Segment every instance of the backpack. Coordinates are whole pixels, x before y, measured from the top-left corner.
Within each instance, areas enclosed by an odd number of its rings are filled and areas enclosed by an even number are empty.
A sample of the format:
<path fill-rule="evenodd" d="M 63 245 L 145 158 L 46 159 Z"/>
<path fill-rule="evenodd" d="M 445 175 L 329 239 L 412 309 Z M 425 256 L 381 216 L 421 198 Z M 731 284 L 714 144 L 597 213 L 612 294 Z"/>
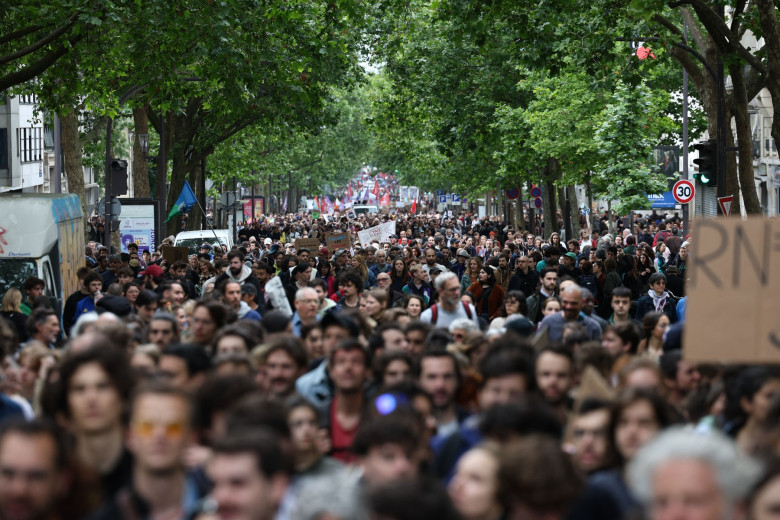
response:
<path fill-rule="evenodd" d="M 432 310 L 431 322 L 434 326 L 438 319 L 438 311 L 437 304 L 433 304 L 430 309 Z M 473 319 L 472 316 L 473 316 L 469 306 L 467 302 L 461 302 L 464 308 L 467 315 L 468 319 Z"/>
<path fill-rule="evenodd" d="M 594 297 L 598 297 L 598 288 L 595 275 L 581 275 L 579 281 L 579 285 L 584 288 L 588 289 Z"/>

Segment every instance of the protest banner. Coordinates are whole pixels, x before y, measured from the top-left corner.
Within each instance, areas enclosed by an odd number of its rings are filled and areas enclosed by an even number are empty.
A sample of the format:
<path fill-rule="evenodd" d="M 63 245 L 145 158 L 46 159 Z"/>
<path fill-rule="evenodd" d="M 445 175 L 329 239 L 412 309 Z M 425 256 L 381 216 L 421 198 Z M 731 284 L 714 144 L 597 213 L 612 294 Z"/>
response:
<path fill-rule="evenodd" d="M 351 245 L 349 236 L 348 232 L 342 232 L 338 233 L 326 233 L 326 246 L 329 251 L 334 252 L 340 249 L 350 249 Z"/>
<path fill-rule="evenodd" d="M 389 236 L 396 233 L 396 221 L 390 221 L 358 232 L 358 237 L 362 246 L 368 246 L 373 240 L 377 240 L 381 243 L 389 241 Z"/>
<path fill-rule="evenodd" d="M 315 238 L 299 238 L 295 240 L 294 245 L 296 251 L 300 251 L 302 249 L 307 249 L 310 251 L 318 252 L 321 243 L 319 239 Z"/>
<path fill-rule="evenodd" d="M 780 363 L 780 298 L 776 297 L 780 289 L 780 220 L 755 218 L 745 219 L 719 219 L 697 220 L 693 225 L 696 235 L 689 246 L 687 292 L 683 349 L 685 358 L 699 362 Z"/>

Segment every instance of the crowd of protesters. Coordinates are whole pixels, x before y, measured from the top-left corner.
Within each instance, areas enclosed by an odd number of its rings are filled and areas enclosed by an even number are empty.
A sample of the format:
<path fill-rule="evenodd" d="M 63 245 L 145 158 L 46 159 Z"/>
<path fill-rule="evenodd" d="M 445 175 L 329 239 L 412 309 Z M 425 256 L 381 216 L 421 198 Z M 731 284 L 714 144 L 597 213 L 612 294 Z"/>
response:
<path fill-rule="evenodd" d="M 79 291 L 68 297 L 60 313 L 44 295 L 44 281 L 34 278 L 4 292 L 0 325 L 2 384 L 0 396 L 0 519 L 442 519 L 489 520 L 653 518 L 683 520 L 772 519 L 780 509 L 780 372 L 769 366 L 696 365 L 683 357 L 686 265 L 693 236 L 683 236 L 678 218 L 654 215 L 628 226 L 603 219 L 570 238 L 554 232 L 547 238 L 509 227 L 495 218 L 401 213 L 313 220 L 305 214 L 266 216 L 239 230 L 237 248 L 204 241 L 199 253 L 169 265 L 160 252 L 139 251 L 135 244 L 119 255 L 92 241 L 86 248 L 85 265 L 78 271 Z M 397 231 L 385 240 L 360 245 L 357 232 L 394 219 Z M 353 238 L 350 249 L 327 250 L 326 233 L 346 230 Z M 294 247 L 298 238 L 319 238 L 319 248 Z"/>

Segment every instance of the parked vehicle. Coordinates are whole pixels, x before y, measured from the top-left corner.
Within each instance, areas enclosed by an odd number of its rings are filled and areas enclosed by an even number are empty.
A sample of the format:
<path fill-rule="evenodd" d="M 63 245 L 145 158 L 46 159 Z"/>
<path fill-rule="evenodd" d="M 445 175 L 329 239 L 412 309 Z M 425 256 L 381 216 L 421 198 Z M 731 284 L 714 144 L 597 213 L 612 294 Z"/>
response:
<path fill-rule="evenodd" d="M 379 212 L 377 205 L 356 205 L 352 208 L 356 215 L 367 214 L 375 214 Z"/>
<path fill-rule="evenodd" d="M 78 289 L 77 270 L 86 264 L 83 215 L 79 198 L 74 194 L 1 194 L 0 199 L 0 299 L 8 287 L 15 287 L 21 290 L 26 279 L 33 275 L 45 281 L 44 295 L 49 297 L 61 314 L 65 299 Z"/>
<path fill-rule="evenodd" d="M 232 232 L 227 229 L 203 229 L 205 230 L 185 231 L 181 232 L 175 237 L 174 246 L 179 247 L 187 247 L 192 255 L 200 252 L 200 246 L 204 243 L 208 243 L 213 246 L 216 243 L 226 246 L 229 251 L 233 245 Z"/>

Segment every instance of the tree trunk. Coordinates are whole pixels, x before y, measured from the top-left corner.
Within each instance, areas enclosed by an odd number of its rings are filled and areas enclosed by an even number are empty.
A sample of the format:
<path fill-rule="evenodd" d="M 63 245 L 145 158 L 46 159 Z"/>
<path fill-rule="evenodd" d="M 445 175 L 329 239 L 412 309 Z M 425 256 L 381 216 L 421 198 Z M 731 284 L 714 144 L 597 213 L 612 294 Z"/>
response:
<path fill-rule="evenodd" d="M 149 128 L 146 109 L 142 107 L 137 107 L 133 109 L 135 133 L 135 137 L 132 150 L 133 156 L 133 174 L 134 196 L 137 198 L 147 198 L 151 197 L 149 179 L 148 162 L 140 143 L 139 134 L 149 134 Z"/>
<path fill-rule="evenodd" d="M 557 211 L 555 182 L 559 175 L 559 167 L 557 159 L 553 158 L 548 158 L 543 177 L 543 206 L 544 228 L 544 237 L 548 240 L 553 231 L 557 231 Z"/>
<path fill-rule="evenodd" d="M 197 200 L 200 201 L 203 196 L 201 188 L 201 183 L 200 179 L 201 175 L 201 167 L 200 160 L 196 161 L 191 161 L 187 166 L 189 182 L 195 193 Z M 187 227 L 188 230 L 197 230 L 201 229 L 202 219 L 203 215 L 198 204 L 195 204 L 192 209 L 188 214 Z"/>
<path fill-rule="evenodd" d="M 525 218 L 523 204 L 523 192 L 522 183 L 518 181 L 517 187 L 519 191 L 518 197 L 513 201 L 515 210 L 514 215 L 513 228 L 516 233 L 523 229 L 523 226 L 520 224 L 525 222 Z"/>
<path fill-rule="evenodd" d="M 557 188 L 557 202 L 558 202 L 556 214 L 556 223 L 555 231 L 559 233 L 563 232 L 563 238 L 565 238 L 566 232 L 566 216 L 565 212 L 566 200 L 566 190 L 562 186 Z M 560 219 L 557 218 L 558 212 L 560 215 Z"/>
<path fill-rule="evenodd" d="M 568 201 L 570 210 L 569 217 L 569 226 L 567 229 L 571 234 L 567 234 L 567 240 L 579 238 L 580 224 L 578 202 L 575 185 L 570 185 L 567 190 Z"/>
<path fill-rule="evenodd" d="M 89 217 L 86 210 L 86 199 L 82 158 L 82 148 L 80 140 L 78 115 L 76 110 L 73 106 L 70 110 L 59 114 L 61 125 L 61 143 L 64 154 L 64 162 L 65 172 L 68 183 L 68 192 L 78 195 L 84 217 L 84 225 L 85 243 L 89 242 L 87 221 Z"/>
<path fill-rule="evenodd" d="M 764 35 L 765 47 L 767 51 L 768 71 L 766 85 L 772 98 L 773 110 L 773 116 L 771 134 L 778 148 L 780 148 L 780 25 L 778 21 L 776 8 L 773 0 L 757 0 L 756 3 Z"/>
<path fill-rule="evenodd" d="M 761 214 L 762 209 L 755 189 L 752 154 L 752 135 L 748 110 L 748 102 L 743 73 L 743 68 L 740 64 L 734 63 L 729 66 L 733 87 L 733 93 L 732 114 L 736 122 L 738 153 L 740 159 L 738 165 L 738 174 L 744 206 L 747 214 Z M 739 216 L 739 212 L 732 212 L 734 216 Z M 735 194 L 736 190 L 732 192 L 725 195 Z"/>
<path fill-rule="evenodd" d="M 167 202 L 166 207 L 173 208 L 182 191 L 188 172 L 184 151 L 179 146 L 168 155 L 172 158 L 172 168 L 170 186 L 167 197 Z M 179 233 L 182 228 L 182 220 L 181 216 L 175 216 L 166 224 L 166 230 L 169 235 L 175 235 Z M 167 218 L 166 214 L 163 218 Z"/>

